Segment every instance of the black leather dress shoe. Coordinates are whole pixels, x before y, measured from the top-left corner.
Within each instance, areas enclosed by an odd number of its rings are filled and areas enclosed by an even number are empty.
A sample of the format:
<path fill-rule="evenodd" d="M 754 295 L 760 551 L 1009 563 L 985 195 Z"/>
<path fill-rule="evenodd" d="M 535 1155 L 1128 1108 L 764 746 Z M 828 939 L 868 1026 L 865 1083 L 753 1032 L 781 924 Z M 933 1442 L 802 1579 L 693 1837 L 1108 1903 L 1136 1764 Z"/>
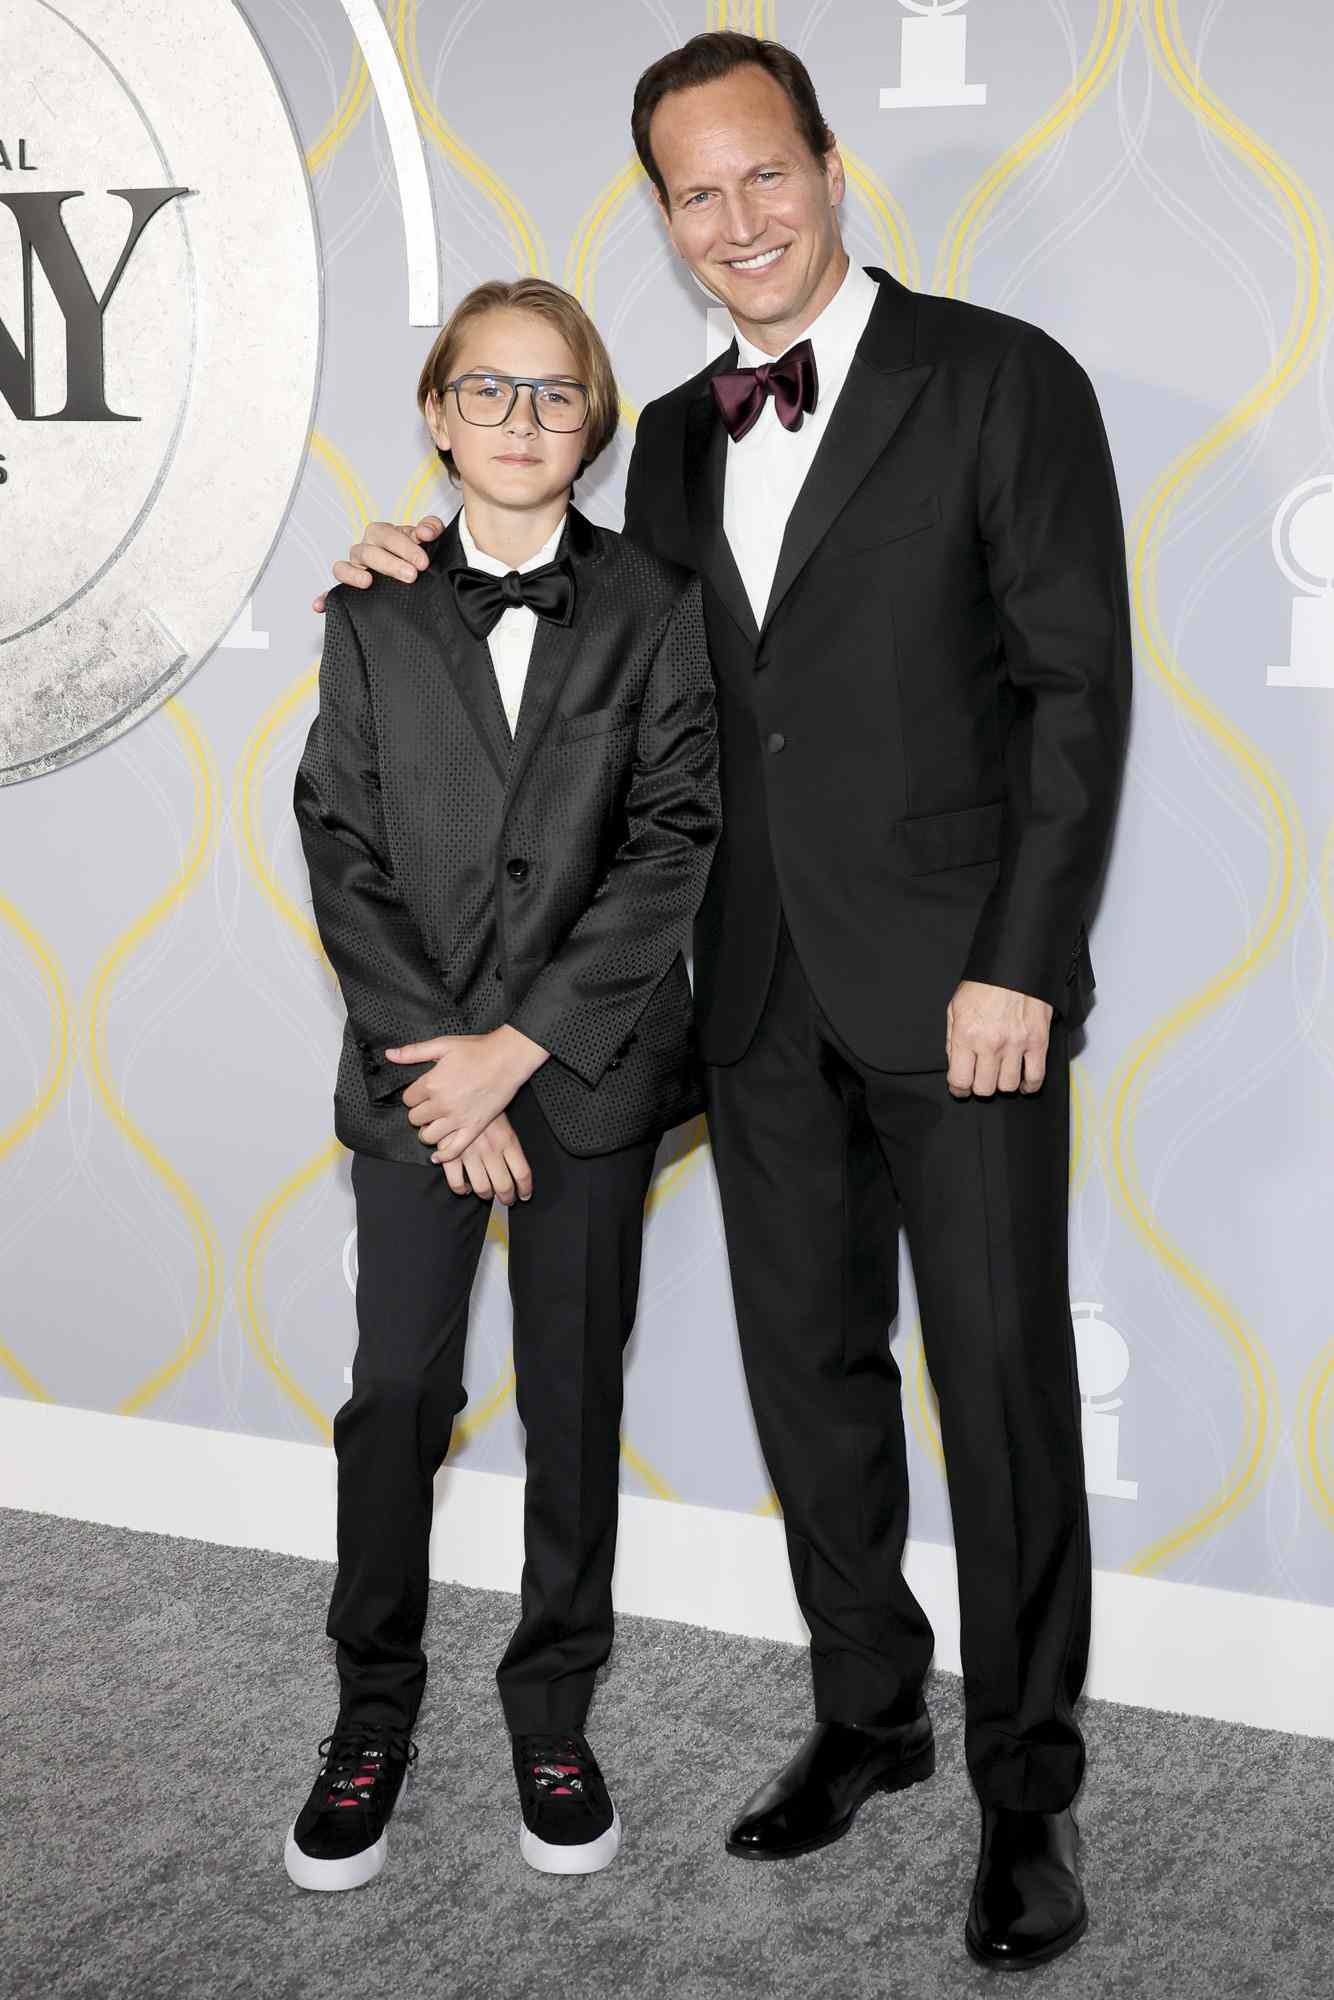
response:
<path fill-rule="evenodd" d="M 912 1722 L 890 1729 L 872 1729 L 836 1722 L 817 1723 L 796 1756 L 751 1798 L 726 1838 L 727 1852 L 748 1858 L 773 1859 L 795 1856 L 823 1847 L 846 1834 L 859 1808 L 876 1792 L 902 1790 L 931 1776 L 934 1770 L 934 1740 L 929 1716 L 923 1711 Z"/>
<path fill-rule="evenodd" d="M 1067 1951 L 1087 1931 L 1088 1917 L 1077 1865 L 1078 1830 L 1070 1809 L 1053 1813 L 983 1806 L 980 1860 L 965 1932 L 967 1950 L 975 1960 L 987 1966 L 1018 1969 L 1043 1964 Z"/>

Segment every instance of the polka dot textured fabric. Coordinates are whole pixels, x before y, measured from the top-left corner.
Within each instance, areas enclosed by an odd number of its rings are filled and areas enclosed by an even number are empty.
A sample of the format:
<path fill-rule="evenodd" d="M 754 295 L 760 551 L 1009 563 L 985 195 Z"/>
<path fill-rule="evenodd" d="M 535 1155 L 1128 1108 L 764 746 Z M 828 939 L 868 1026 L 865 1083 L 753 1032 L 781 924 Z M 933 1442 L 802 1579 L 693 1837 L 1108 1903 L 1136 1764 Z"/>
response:
<path fill-rule="evenodd" d="M 419 1070 L 386 1063 L 384 1047 L 444 1034 L 479 1034 L 508 1021 L 552 1052 L 532 1084 L 557 1137 L 572 1153 L 593 1154 L 636 1142 L 694 1113 L 701 1104 L 684 950 L 719 832 L 715 701 L 697 580 L 571 510 L 562 547 L 575 569 L 576 605 L 570 627 L 539 621 L 515 734 L 507 726 L 489 652 L 459 621 L 449 574 L 462 560 L 456 523 L 435 544 L 430 565 L 411 587 L 380 579 L 366 592 L 330 591 L 318 707 L 298 769 L 294 799 L 320 935 L 338 978 L 349 1016 L 335 1093 L 335 1130 L 346 1146 L 381 1157 L 430 1165 L 400 1097 Z"/>

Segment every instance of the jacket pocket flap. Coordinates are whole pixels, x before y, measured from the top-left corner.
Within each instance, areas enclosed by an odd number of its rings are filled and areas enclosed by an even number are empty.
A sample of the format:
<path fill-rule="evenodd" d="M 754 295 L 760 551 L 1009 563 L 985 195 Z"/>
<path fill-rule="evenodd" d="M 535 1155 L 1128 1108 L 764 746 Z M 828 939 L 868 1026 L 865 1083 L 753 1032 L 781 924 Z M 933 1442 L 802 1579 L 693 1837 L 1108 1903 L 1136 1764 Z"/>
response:
<path fill-rule="evenodd" d="M 896 825 L 909 873 L 918 874 L 978 864 L 1000 857 L 1005 807 L 1003 799 L 983 805 L 946 812 L 900 819 Z"/>
<path fill-rule="evenodd" d="M 632 724 L 638 720 L 641 704 L 637 702 L 626 702 L 602 709 L 569 716 L 562 719 L 560 734 L 566 740 L 605 731 L 615 726 Z"/>

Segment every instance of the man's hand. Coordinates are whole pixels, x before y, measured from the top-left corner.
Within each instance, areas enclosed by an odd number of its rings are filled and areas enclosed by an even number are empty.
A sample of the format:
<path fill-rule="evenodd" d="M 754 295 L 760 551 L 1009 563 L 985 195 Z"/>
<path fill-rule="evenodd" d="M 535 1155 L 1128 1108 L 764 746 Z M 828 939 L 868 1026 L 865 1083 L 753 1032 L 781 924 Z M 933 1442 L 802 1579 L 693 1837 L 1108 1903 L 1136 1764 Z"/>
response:
<path fill-rule="evenodd" d="M 996 1091 L 1033 1093 L 1043 1082 L 1053 1008 L 1047 1002 L 1004 987 L 966 980 L 959 984 L 947 1011 L 948 1088 L 955 1098 L 992 1097 Z"/>
<path fill-rule="evenodd" d="M 348 559 L 333 562 L 333 572 L 338 581 L 360 589 L 370 587 L 375 572 L 410 584 L 429 562 L 420 545 L 435 539 L 443 532 L 444 523 L 437 516 L 426 516 L 414 526 L 401 527 L 388 522 L 372 522 L 366 525 L 363 539 L 353 544 Z M 326 600 L 322 592 L 313 601 L 313 611 L 323 615 Z"/>
<path fill-rule="evenodd" d="M 405 1064 L 433 1061 L 434 1067 L 407 1087 L 401 1096 L 421 1142 L 434 1147 L 432 1162 L 446 1164 L 460 1159 L 498 1115 L 504 1111 L 522 1084 L 548 1059 L 548 1052 L 508 1024 L 486 1034 L 471 1036 L 447 1036 L 384 1051 L 388 1061 Z"/>
<path fill-rule="evenodd" d="M 444 1163 L 444 1170 L 449 1186 L 456 1194 L 465 1195 L 470 1192 L 487 1202 L 495 1198 L 508 1208 L 517 1199 L 525 1202 L 531 1198 L 533 1188 L 532 1173 L 514 1128 L 503 1112 L 494 1119 L 459 1159 Z"/>

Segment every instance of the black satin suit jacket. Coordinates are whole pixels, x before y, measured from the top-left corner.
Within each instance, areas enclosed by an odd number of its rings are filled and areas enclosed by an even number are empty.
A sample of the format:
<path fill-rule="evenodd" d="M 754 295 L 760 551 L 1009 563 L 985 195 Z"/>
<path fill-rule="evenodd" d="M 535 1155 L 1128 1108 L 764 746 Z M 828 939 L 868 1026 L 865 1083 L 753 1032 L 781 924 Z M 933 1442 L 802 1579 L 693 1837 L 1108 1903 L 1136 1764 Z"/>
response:
<path fill-rule="evenodd" d="M 1035 327 L 972 305 L 913 293 L 877 270 L 878 300 L 787 527 L 767 612 L 759 629 L 721 527 L 726 434 L 715 414 L 706 371 L 643 410 L 627 486 L 626 533 L 701 577 L 718 702 L 724 828 L 695 930 L 695 1000 L 704 1059 L 725 1064 L 743 1055 L 765 1000 L 782 907 L 805 972 L 833 1025 L 862 1060 L 889 1070 L 943 1069 L 947 1002 L 965 975 L 1044 998 L 1073 1024 L 1084 1017 L 1093 991 L 1086 922 L 1110 835 L 1128 715 L 1131 653 L 1122 519 L 1105 433 L 1089 379 L 1066 351 Z M 735 346 L 713 366 L 735 366 Z"/>
<path fill-rule="evenodd" d="M 318 710 L 298 768 L 294 799 L 320 936 L 339 980 L 348 1015 L 335 1098 L 335 1132 L 354 1151 L 430 1166 L 400 1094 L 427 1067 L 386 1063 L 384 1048 L 444 1034 L 476 1034 L 509 1021 L 552 1053 L 531 1084 L 559 1141 L 577 1155 L 605 1152 L 663 1131 L 701 1105 L 685 946 L 718 835 L 716 717 L 698 580 L 571 510 L 560 548 L 573 564 L 577 602 L 569 628 L 539 619 L 513 742 L 486 643 L 473 638 L 458 616 L 448 572 L 464 563 L 456 520 L 438 540 L 414 586 L 329 591 Z"/>

